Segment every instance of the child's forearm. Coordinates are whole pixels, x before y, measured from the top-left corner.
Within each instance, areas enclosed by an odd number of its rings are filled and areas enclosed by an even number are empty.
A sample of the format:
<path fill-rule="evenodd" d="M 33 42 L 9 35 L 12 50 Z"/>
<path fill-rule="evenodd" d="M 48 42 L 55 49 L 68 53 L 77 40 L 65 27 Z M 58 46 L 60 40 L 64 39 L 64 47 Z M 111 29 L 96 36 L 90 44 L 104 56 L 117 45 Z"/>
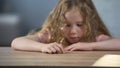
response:
<path fill-rule="evenodd" d="M 117 39 L 112 39 L 104 41 L 92 43 L 91 44 L 93 48 L 93 50 L 120 50 L 120 39 L 116 38 Z"/>
<path fill-rule="evenodd" d="M 41 51 L 41 47 L 45 45 L 45 44 L 32 40 L 25 37 L 21 37 L 17 38 L 13 40 L 11 45 L 13 49 L 27 51 Z"/>

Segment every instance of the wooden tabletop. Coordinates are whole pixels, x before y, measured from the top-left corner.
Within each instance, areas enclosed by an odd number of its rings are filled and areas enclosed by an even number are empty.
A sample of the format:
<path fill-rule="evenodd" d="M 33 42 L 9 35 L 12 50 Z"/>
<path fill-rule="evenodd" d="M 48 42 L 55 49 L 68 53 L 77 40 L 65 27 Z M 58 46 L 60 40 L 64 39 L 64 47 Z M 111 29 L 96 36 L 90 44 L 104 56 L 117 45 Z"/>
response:
<path fill-rule="evenodd" d="M 120 51 L 76 51 L 70 52 L 63 54 L 47 54 L 39 52 L 30 52 L 20 51 L 16 51 L 12 49 L 9 47 L 0 47 L 0 66 L 91 66 L 100 58 L 107 54 L 111 54 L 120 55 Z"/>

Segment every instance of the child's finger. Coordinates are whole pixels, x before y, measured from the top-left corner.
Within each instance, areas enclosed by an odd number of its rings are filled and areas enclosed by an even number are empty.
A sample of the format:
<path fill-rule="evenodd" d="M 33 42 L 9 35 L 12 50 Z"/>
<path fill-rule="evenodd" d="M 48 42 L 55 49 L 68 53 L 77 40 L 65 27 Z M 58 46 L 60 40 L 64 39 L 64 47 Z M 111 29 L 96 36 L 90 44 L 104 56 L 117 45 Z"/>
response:
<path fill-rule="evenodd" d="M 48 49 L 47 52 L 48 54 L 52 54 L 52 50 Z"/>
<path fill-rule="evenodd" d="M 57 50 L 55 48 L 51 47 L 52 48 L 48 48 L 52 51 L 53 54 L 57 52 Z"/>
<path fill-rule="evenodd" d="M 75 48 L 71 48 L 70 51 L 74 51 L 78 49 Z"/>
<path fill-rule="evenodd" d="M 71 46 L 69 46 L 63 49 L 66 51 L 70 51 L 73 47 Z"/>
<path fill-rule="evenodd" d="M 58 45 L 61 51 L 61 53 L 64 53 L 64 50 L 62 45 L 60 44 Z"/>
<path fill-rule="evenodd" d="M 57 45 L 53 47 L 56 49 L 57 53 L 62 53 L 61 48 Z"/>

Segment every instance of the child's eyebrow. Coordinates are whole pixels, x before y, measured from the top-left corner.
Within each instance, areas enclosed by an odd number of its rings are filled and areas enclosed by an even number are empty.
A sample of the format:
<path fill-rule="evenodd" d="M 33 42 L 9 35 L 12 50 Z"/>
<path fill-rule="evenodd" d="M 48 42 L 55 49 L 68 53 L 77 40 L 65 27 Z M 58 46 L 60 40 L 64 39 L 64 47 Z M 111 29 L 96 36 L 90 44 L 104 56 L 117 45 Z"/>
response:
<path fill-rule="evenodd" d="M 83 23 L 83 21 L 76 21 L 76 23 L 84 24 Z"/>
<path fill-rule="evenodd" d="M 65 24 L 69 24 L 72 23 L 66 20 L 65 23 Z"/>

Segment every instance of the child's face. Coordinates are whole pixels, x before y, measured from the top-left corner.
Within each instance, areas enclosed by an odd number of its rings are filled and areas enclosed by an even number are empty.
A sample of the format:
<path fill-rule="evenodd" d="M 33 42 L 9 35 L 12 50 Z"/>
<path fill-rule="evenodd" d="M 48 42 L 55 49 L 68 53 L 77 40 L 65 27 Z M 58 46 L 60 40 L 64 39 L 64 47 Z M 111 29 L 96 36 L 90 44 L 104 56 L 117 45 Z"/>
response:
<path fill-rule="evenodd" d="M 63 29 L 63 32 L 65 37 L 70 43 L 74 43 L 79 42 L 81 38 L 83 35 L 83 19 L 79 12 L 79 11 L 73 9 L 73 10 L 68 11 L 65 15 L 66 20 L 66 24 L 67 23 Z"/>

